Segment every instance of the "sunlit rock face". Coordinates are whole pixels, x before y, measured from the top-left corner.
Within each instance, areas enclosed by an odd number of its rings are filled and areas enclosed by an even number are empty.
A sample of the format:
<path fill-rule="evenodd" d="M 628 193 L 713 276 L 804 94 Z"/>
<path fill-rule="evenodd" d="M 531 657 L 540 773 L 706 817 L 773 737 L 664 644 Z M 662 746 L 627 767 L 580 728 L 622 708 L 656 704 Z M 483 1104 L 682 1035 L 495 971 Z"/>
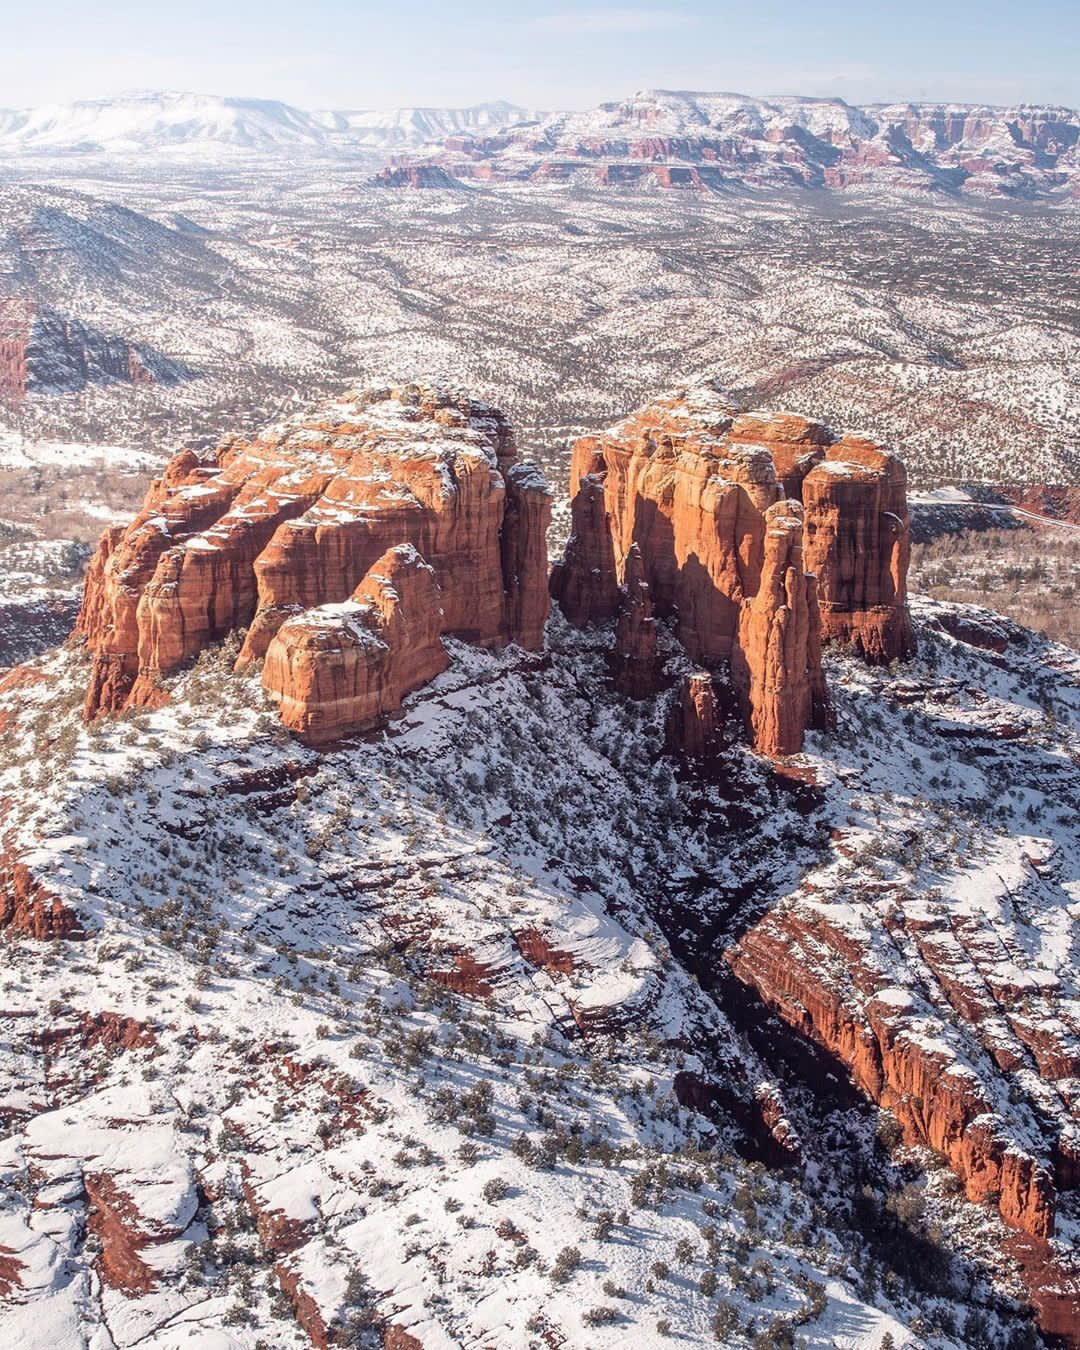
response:
<path fill-rule="evenodd" d="M 434 571 L 411 545 L 400 545 L 380 557 L 347 602 L 314 607 L 287 620 L 271 641 L 263 667 L 263 686 L 278 699 L 283 723 L 313 745 L 333 741 L 348 733 L 368 729 L 400 711 L 402 697 L 445 670 L 449 662 L 440 637 L 444 618 Z"/>
<path fill-rule="evenodd" d="M 187 450 L 176 456 L 149 492 L 143 509 L 127 529 L 107 532 L 91 565 L 78 626 L 94 656 L 85 715 L 156 703 L 161 697 L 160 679 L 233 630 L 247 627 L 240 663 L 261 662 L 281 625 L 313 608 L 349 601 L 375 563 L 399 545 L 410 544 L 431 570 L 441 609 L 440 631 L 486 647 L 515 642 L 532 651 L 541 647 L 548 609 L 546 537 L 551 492 L 537 469 L 519 460 L 511 427 L 500 412 L 449 386 L 417 385 L 353 393 L 273 427 L 251 441 L 228 437 L 206 463 Z"/>
<path fill-rule="evenodd" d="M 883 663 L 912 654 L 915 641 L 907 608 L 907 574 L 910 557 L 910 536 L 905 467 L 898 457 L 862 437 L 846 436 L 829 447 L 823 460 L 810 470 L 801 484 L 806 521 L 805 556 L 807 567 L 817 576 L 823 636 L 848 643 L 870 663 Z"/>
<path fill-rule="evenodd" d="M 827 706 L 820 657 L 821 638 L 844 641 L 874 663 L 908 655 L 914 646 L 905 596 L 909 548 L 904 466 L 896 456 L 860 438 L 837 438 L 823 425 L 792 414 L 738 413 L 714 389 L 702 386 L 660 398 L 600 435 L 584 437 L 574 447 L 571 472 L 572 532 L 563 560 L 553 570 L 552 591 L 570 622 L 581 627 L 620 615 L 616 658 L 622 663 L 630 632 L 626 596 L 646 585 L 651 614 L 676 622 L 680 642 L 690 658 L 713 670 L 729 663 L 755 748 L 773 757 L 799 751 L 806 728 L 826 724 Z"/>

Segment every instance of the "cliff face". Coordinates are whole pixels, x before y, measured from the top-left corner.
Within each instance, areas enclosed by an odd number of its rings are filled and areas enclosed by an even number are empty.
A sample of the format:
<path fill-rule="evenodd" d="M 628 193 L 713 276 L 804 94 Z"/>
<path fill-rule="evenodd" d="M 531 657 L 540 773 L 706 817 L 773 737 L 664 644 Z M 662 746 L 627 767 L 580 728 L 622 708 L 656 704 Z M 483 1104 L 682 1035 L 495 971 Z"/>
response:
<path fill-rule="evenodd" d="M 191 375 L 184 366 L 145 346 L 138 345 L 121 336 L 106 334 L 78 320 L 23 299 L 0 300 L 0 400 L 17 403 L 30 393 L 72 393 L 94 384 L 127 383 L 132 384 L 175 383 Z"/>
<path fill-rule="evenodd" d="M 848 1068 L 856 1085 L 872 1099 L 893 1111 L 908 1143 L 926 1145 L 943 1155 L 963 1181 L 969 1200 L 994 1203 L 1006 1223 L 1039 1240 L 1054 1234 L 1057 1196 L 1054 1159 L 1031 1112 L 1008 1104 L 999 1075 L 1001 1064 L 988 1066 L 983 1078 L 942 1038 L 929 1038 L 917 998 L 891 984 L 877 963 L 869 934 L 854 936 L 832 919 L 829 907 L 798 903 L 773 913 L 748 930 L 727 955 L 736 974 L 796 1029 L 826 1047 Z M 963 985 L 942 978 L 942 988 L 963 1022 L 970 1019 L 974 1027 L 993 1016 L 994 1007 L 960 1009 Z M 935 952 L 935 943 L 923 941 L 919 953 Z M 846 978 L 839 984 L 831 972 L 843 968 Z M 891 937 L 877 938 L 878 947 L 890 947 Z"/>
<path fill-rule="evenodd" d="M 434 571 L 408 543 L 389 550 L 375 564 L 347 602 L 314 607 L 286 621 L 270 643 L 263 669 L 263 686 L 278 699 L 283 723 L 313 745 L 328 742 L 346 733 L 364 730 L 399 712 L 403 696 L 428 682 L 450 664 L 440 638 L 444 616 Z"/>
<path fill-rule="evenodd" d="M 654 613 L 677 622 L 679 639 L 689 657 L 713 670 L 730 661 L 756 747 L 770 756 L 798 752 L 806 727 L 822 724 L 826 711 L 819 636 L 853 642 L 869 660 L 886 661 L 914 649 L 905 596 L 909 548 L 904 468 L 896 457 L 866 441 L 836 438 L 822 425 L 791 414 L 736 414 L 712 389 L 698 388 L 660 399 L 598 436 L 583 437 L 574 447 L 571 471 L 572 533 L 563 560 L 552 572 L 552 591 L 572 624 L 605 622 L 616 615 L 635 544 Z M 626 638 L 620 629 L 616 654 L 621 661 Z"/>
<path fill-rule="evenodd" d="M 737 640 L 731 662 L 733 682 L 749 709 L 750 724 L 754 743 L 774 754 L 784 755 L 799 752 L 806 727 L 824 725 L 827 703 L 820 651 L 820 626 L 815 579 L 805 571 L 803 557 L 803 512 L 795 500 L 776 503 L 765 512 L 766 529 L 762 578 L 756 595 L 743 603 Z"/>
<path fill-rule="evenodd" d="M 511 427 L 498 411 L 449 388 L 414 385 L 351 395 L 270 429 L 252 441 L 225 440 L 207 465 L 183 451 L 150 490 L 144 508 L 126 530 L 105 535 L 90 568 L 78 628 L 95 656 L 85 715 L 156 702 L 160 679 L 233 629 L 250 625 L 240 659 L 244 664 L 261 660 L 282 623 L 313 608 L 348 601 L 376 561 L 400 544 L 411 544 L 431 567 L 441 594 L 441 631 L 484 646 L 515 641 L 532 650 L 540 647 L 547 608 L 545 536 L 550 513 L 550 492 L 538 472 L 518 461 Z"/>
<path fill-rule="evenodd" d="M 867 661 L 882 663 L 911 654 L 915 644 L 907 608 L 906 578 L 910 556 L 909 516 L 906 501 L 906 473 L 900 459 L 863 438 L 845 437 L 828 448 L 824 460 L 811 469 L 801 484 L 806 515 L 806 562 L 818 578 L 823 632 L 825 637 L 851 643 Z"/>
<path fill-rule="evenodd" d="M 765 509 L 780 497 L 773 459 L 763 447 L 737 444 L 725 435 L 732 422 L 730 410 L 714 392 L 704 389 L 656 401 L 600 436 L 582 438 L 574 447 L 571 471 L 571 497 L 584 496 L 583 510 L 575 510 L 572 541 L 552 586 L 572 623 L 596 621 L 613 616 L 618 605 L 617 584 L 624 579 L 627 554 L 635 541 L 640 548 L 653 605 L 659 618 L 678 615 L 680 640 L 691 659 L 709 664 L 728 659 L 735 638 L 742 599 L 755 593 L 760 579 Z M 609 557 L 616 575 L 609 580 Z"/>

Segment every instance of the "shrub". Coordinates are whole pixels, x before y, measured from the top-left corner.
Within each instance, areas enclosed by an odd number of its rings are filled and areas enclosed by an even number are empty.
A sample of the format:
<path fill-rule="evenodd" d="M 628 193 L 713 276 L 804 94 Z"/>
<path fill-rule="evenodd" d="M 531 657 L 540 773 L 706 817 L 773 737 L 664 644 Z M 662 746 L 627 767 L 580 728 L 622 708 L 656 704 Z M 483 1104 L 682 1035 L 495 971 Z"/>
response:
<path fill-rule="evenodd" d="M 560 1252 L 557 1257 L 550 1276 L 554 1282 L 561 1283 L 568 1281 L 581 1262 L 581 1254 L 577 1248 L 572 1246 L 565 1246 Z"/>
<path fill-rule="evenodd" d="M 483 1198 L 489 1204 L 494 1204 L 505 1197 L 510 1189 L 508 1184 L 502 1177 L 493 1177 L 484 1184 L 482 1191 Z"/>

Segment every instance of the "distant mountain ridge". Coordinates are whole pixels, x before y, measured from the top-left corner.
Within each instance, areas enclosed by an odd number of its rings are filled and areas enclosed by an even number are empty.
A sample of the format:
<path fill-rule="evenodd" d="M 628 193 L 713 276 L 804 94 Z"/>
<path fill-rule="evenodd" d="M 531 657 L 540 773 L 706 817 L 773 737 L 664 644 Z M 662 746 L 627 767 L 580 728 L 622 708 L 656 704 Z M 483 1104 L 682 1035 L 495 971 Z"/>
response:
<path fill-rule="evenodd" d="M 855 106 L 836 98 L 788 96 L 761 98 L 731 93 L 649 90 L 583 111 L 534 112 L 502 100 L 462 108 L 408 107 L 385 110 L 302 110 L 279 101 L 179 93 L 149 93 L 0 113 L 0 163 L 46 158 L 54 165 L 91 158 L 199 166 L 251 156 L 286 164 L 315 157 L 387 171 L 377 182 L 408 187 L 453 187 L 458 182 L 579 182 L 585 185 L 712 190 L 749 187 L 956 193 L 1063 202 L 1080 201 L 1080 112 L 1051 104 L 896 103 Z"/>
<path fill-rule="evenodd" d="M 558 112 L 531 125 L 508 126 L 499 136 L 448 139 L 435 162 L 462 179 L 600 182 L 606 185 L 692 188 L 803 187 L 836 190 L 858 187 L 911 191 L 969 192 L 1032 199 L 1080 200 L 1080 113 L 1058 106 L 907 103 L 853 106 L 841 100 L 787 96 L 765 99 L 735 94 L 652 90 L 584 112 Z"/>
<path fill-rule="evenodd" d="M 0 110 L 0 154 L 95 154 L 124 155 L 154 151 L 217 149 L 254 152 L 324 151 L 331 153 L 367 148 L 377 149 L 432 143 L 457 132 L 485 132 L 529 117 L 527 111 L 505 102 L 486 103 L 466 108 L 402 108 L 383 111 L 347 110 L 305 111 L 276 100 L 152 92 L 19 110 Z"/>

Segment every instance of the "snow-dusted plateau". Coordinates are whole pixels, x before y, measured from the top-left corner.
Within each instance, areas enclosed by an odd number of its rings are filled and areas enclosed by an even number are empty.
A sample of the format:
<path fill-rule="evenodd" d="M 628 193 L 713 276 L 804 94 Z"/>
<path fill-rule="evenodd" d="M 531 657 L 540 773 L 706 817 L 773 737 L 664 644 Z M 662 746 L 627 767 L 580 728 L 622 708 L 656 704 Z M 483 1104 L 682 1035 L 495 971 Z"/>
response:
<path fill-rule="evenodd" d="M 1080 667 L 1071 615 L 1080 515 L 1080 116 L 1066 109 L 900 106 L 652 92 L 583 113 L 478 108 L 308 112 L 267 101 L 156 94 L 0 115 L 0 1343 L 15 1350 L 264 1350 L 307 1345 L 393 1350 L 584 1350 L 681 1345 L 763 1350 L 1031 1350 L 1080 1346 L 1080 836 Z M 633 512 L 658 613 L 641 605 L 617 539 L 619 614 L 576 627 L 566 576 L 539 642 L 518 627 L 428 634 L 441 674 L 410 679 L 414 577 L 438 574 L 446 616 L 452 568 L 488 524 L 506 613 L 547 518 L 541 476 L 515 460 L 497 405 L 553 487 L 552 562 L 573 530 L 583 576 L 601 577 L 605 516 L 568 484 L 573 444 L 619 445 L 626 414 L 687 386 L 644 426 L 652 483 Z M 668 546 L 680 572 L 734 585 L 734 648 L 760 646 L 747 693 L 723 660 L 707 660 L 705 710 L 686 593 L 664 606 Z M 880 548 L 876 593 L 855 624 L 903 607 L 909 535 L 915 540 L 909 639 L 873 653 L 829 629 L 849 572 Z M 789 716 L 789 687 L 820 670 L 829 700 L 796 754 L 768 753 L 747 697 Z M 860 544 L 821 584 L 824 657 L 800 596 L 804 509 L 808 551 L 819 528 Z M 716 508 L 690 556 L 655 526 L 679 507 L 678 476 L 703 475 L 733 508 Z M 634 642 L 654 642 L 651 687 L 629 698 L 617 672 L 634 603 Z M 290 699 L 358 727 L 324 743 L 284 715 Z M 446 533 L 475 480 L 488 474 L 492 504 Z M 877 473 L 873 529 L 844 491 Z M 774 610 L 752 603 L 783 534 Z M 485 403 L 471 403 L 408 382 L 444 376 Z M 356 530 L 381 538 L 354 578 Z M 830 515 L 799 486 L 813 463 Z M 382 687 L 401 677 L 402 714 Z"/>

